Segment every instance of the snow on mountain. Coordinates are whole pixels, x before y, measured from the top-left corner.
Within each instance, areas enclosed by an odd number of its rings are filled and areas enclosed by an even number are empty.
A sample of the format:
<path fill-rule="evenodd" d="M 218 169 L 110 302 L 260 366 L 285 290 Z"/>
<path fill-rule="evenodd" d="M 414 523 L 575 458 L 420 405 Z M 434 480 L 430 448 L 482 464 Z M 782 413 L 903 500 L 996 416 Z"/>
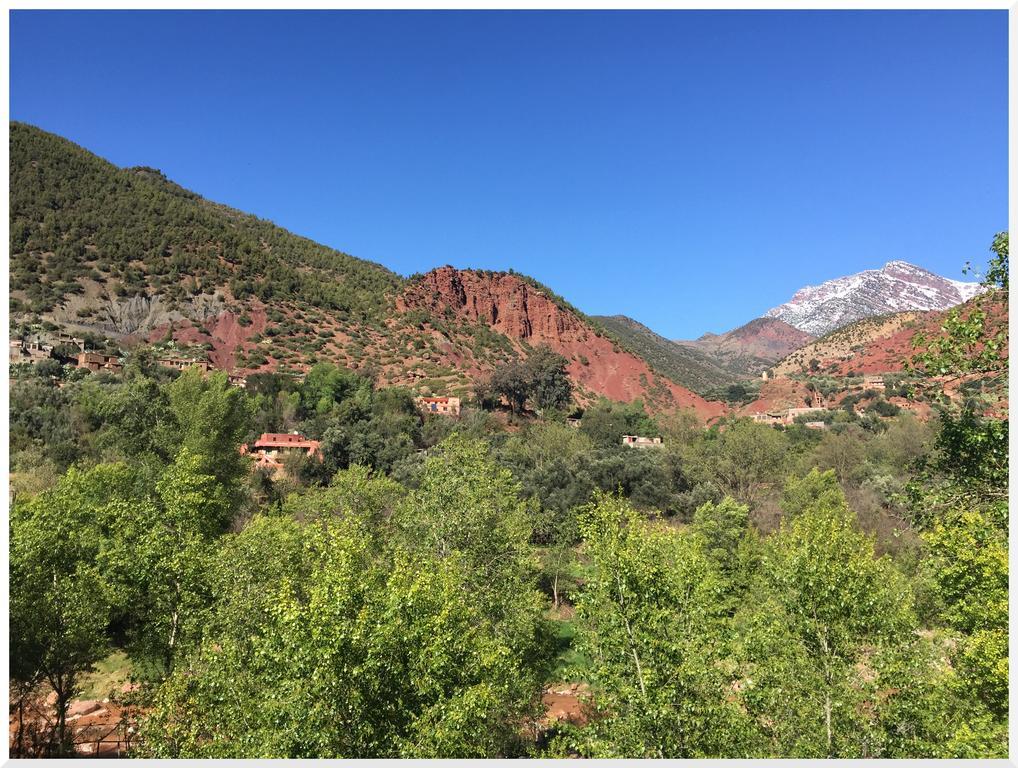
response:
<path fill-rule="evenodd" d="M 905 261 L 890 261 L 881 268 L 827 281 L 818 286 L 806 286 L 797 291 L 790 301 L 768 311 L 765 316 L 777 318 L 802 331 L 817 336 L 822 336 L 838 328 L 863 318 L 890 313 L 919 310 L 943 310 L 966 301 L 983 290 L 981 284 L 958 281 L 942 277 Z"/>

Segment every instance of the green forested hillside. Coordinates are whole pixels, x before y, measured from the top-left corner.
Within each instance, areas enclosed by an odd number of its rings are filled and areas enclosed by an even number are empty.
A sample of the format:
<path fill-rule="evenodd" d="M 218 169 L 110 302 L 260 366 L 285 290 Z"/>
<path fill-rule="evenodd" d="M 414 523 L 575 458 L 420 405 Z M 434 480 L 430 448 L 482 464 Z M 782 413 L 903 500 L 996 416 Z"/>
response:
<path fill-rule="evenodd" d="M 701 352 L 678 344 L 657 334 L 645 326 L 623 315 L 598 316 L 594 319 L 624 345 L 645 359 L 658 371 L 675 381 L 703 395 L 710 395 L 721 389 L 745 380 L 748 376 L 741 376 L 716 364 Z"/>
<path fill-rule="evenodd" d="M 342 319 L 363 320 L 377 318 L 387 305 L 384 297 L 402 284 L 400 277 L 378 265 L 364 261 L 291 234 L 269 222 L 205 200 L 167 180 L 159 171 L 149 168 L 121 169 L 62 138 L 22 123 L 10 124 L 10 216 L 11 288 L 14 299 L 36 312 L 45 312 L 69 294 L 80 292 L 83 277 L 108 283 L 116 294 L 126 296 L 157 292 L 176 301 L 227 284 L 237 300 L 253 294 L 263 299 L 293 299 L 334 312 Z"/>

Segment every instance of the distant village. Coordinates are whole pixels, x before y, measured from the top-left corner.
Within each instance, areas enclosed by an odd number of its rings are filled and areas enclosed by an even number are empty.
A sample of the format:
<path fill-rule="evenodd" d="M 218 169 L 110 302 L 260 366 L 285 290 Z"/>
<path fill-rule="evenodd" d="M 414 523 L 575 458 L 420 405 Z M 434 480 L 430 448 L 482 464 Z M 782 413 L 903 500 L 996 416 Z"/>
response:
<path fill-rule="evenodd" d="M 123 355 L 86 349 L 86 341 L 62 332 L 41 334 L 32 339 L 15 339 L 10 342 L 9 361 L 11 365 L 32 364 L 51 359 L 59 359 L 67 364 L 72 360 L 75 367 L 95 373 L 104 372 L 119 374 L 125 369 Z M 264 433 L 252 444 L 239 447 L 241 452 L 254 457 L 254 466 L 274 474 L 284 472 L 284 459 L 290 455 L 300 455 L 308 458 L 321 460 L 320 442 L 295 433 Z M 812 402 L 806 405 L 754 412 L 747 415 L 756 423 L 777 426 L 788 426 L 798 423 L 809 429 L 822 430 L 827 428 L 831 411 L 819 391 L 812 392 Z M 454 396 L 434 396 L 429 394 L 415 397 L 416 408 L 424 415 L 458 418 L 461 414 L 462 399 Z M 215 368 L 203 357 L 178 354 L 156 354 L 154 362 L 164 367 L 180 371 L 195 368 L 206 374 Z M 651 449 L 664 447 L 663 439 L 658 436 L 622 435 L 621 446 L 634 449 Z M 882 392 L 886 389 L 883 377 L 878 375 L 866 375 L 862 384 L 864 388 Z M 248 382 L 244 376 L 228 374 L 229 384 L 244 388 Z M 566 425 L 579 429 L 581 418 L 566 418 Z M 760 375 L 765 382 L 772 378 L 767 370 Z M 76 355 L 68 356 L 69 347 L 78 351 Z M 61 355 L 54 354 L 58 347 L 63 349 Z"/>

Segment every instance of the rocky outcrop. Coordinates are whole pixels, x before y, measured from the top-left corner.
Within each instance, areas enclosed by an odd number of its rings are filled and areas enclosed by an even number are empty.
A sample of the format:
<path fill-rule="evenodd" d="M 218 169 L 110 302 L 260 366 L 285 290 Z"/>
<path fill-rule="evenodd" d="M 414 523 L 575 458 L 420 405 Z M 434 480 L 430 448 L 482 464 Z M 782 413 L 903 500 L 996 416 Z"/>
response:
<path fill-rule="evenodd" d="M 167 300 L 158 294 L 143 296 L 119 297 L 109 292 L 105 287 L 94 284 L 87 285 L 85 294 L 72 296 L 48 314 L 51 319 L 73 331 L 90 331 L 121 337 L 136 334 L 146 334 L 167 324 L 188 320 L 200 325 L 222 313 L 226 307 L 223 298 L 218 292 L 214 295 L 202 294 L 170 306 Z M 88 310 L 88 315 L 80 315 L 79 310 Z"/>
<path fill-rule="evenodd" d="M 447 266 L 432 271 L 412 283 L 396 301 L 397 311 L 403 313 L 422 310 L 436 317 L 454 318 L 466 323 L 482 323 L 513 340 L 533 346 L 546 345 L 568 358 L 570 378 L 584 390 L 616 400 L 627 401 L 641 399 L 658 407 L 693 408 L 701 418 L 708 419 L 721 415 L 726 409 L 723 403 L 709 401 L 652 370 L 644 360 L 629 352 L 595 330 L 582 317 L 542 290 L 516 275 L 455 269 Z"/>
<path fill-rule="evenodd" d="M 590 327 L 574 314 L 563 309 L 551 298 L 516 275 L 463 270 L 447 266 L 429 272 L 397 299 L 397 309 L 419 308 L 441 313 L 450 307 L 459 318 L 468 322 L 482 322 L 508 337 L 533 343 L 585 340 L 591 332 Z"/>

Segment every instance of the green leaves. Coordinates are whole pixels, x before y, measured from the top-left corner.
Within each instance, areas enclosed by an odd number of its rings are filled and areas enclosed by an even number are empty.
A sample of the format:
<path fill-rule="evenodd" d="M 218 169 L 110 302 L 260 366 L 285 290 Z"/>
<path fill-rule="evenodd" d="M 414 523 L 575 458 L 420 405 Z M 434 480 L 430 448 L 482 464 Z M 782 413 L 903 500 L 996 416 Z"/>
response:
<path fill-rule="evenodd" d="M 921 351 L 912 356 L 911 365 L 928 376 L 958 377 L 968 374 L 994 374 L 1007 370 L 1008 324 L 1008 232 L 997 233 L 991 248 L 993 254 L 983 285 L 988 288 L 988 292 L 948 312 L 944 318 L 940 335 L 930 338 L 920 333 L 913 338 L 913 347 Z"/>
<path fill-rule="evenodd" d="M 994 713 L 1007 713 L 1008 571 L 1008 551 L 1004 534 L 982 513 L 969 510 L 939 520 L 925 537 L 931 552 L 930 568 L 944 605 L 943 617 L 952 628 L 964 633 L 961 650 L 957 658 L 961 678 Z"/>
<path fill-rule="evenodd" d="M 788 482 L 783 507 L 793 515 L 767 543 L 753 602 L 746 604 L 736 620 L 748 680 L 743 698 L 750 711 L 774 745 L 775 754 L 800 757 L 857 757 L 867 755 L 867 712 L 879 693 L 867 683 L 878 679 L 881 653 L 907 640 L 916 624 L 908 585 L 887 558 L 875 558 L 872 540 L 857 530 L 854 514 L 848 509 L 832 472 L 820 473 L 815 470 L 806 478 Z"/>
<path fill-rule="evenodd" d="M 726 697 L 726 684 L 719 663 L 725 652 L 725 628 L 720 616 L 722 579 L 704 552 L 704 541 L 699 536 L 650 526 L 622 499 L 599 494 L 580 519 L 585 553 L 591 560 L 591 575 L 578 596 L 578 648 L 592 659 L 591 682 L 598 714 L 591 724 L 585 751 L 596 757 L 701 757 L 711 755 L 749 754 L 754 749 L 747 722 Z"/>

